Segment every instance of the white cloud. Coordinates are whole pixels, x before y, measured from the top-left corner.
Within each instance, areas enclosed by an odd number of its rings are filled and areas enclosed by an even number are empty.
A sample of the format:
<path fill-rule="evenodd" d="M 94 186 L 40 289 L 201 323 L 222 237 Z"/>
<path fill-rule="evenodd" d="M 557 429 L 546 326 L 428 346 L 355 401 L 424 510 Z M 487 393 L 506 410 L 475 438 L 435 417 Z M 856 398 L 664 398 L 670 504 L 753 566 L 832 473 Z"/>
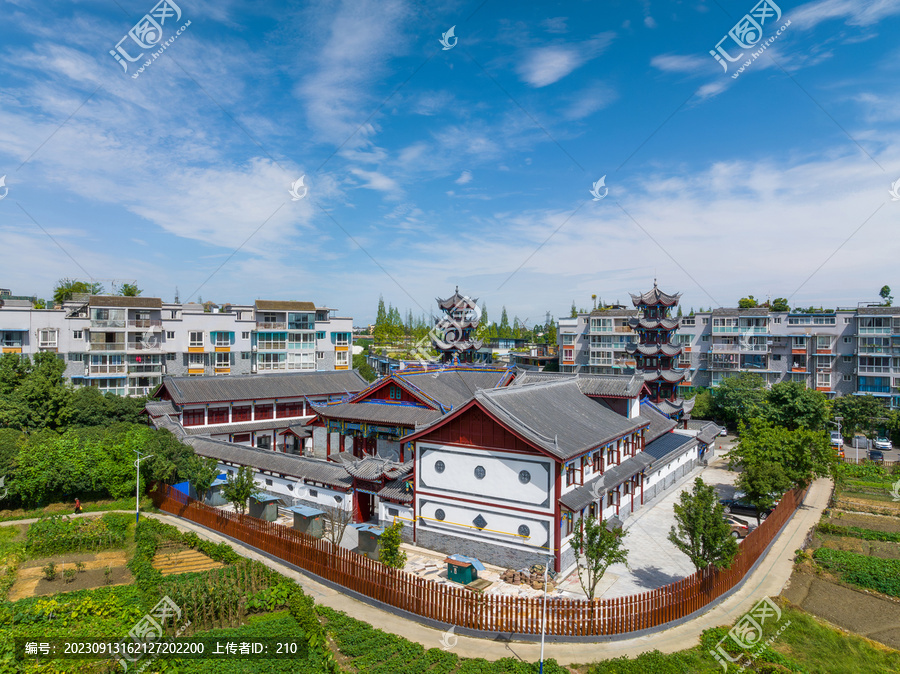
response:
<path fill-rule="evenodd" d="M 714 64 L 717 69 L 719 67 L 711 56 L 703 57 L 694 55 L 662 54 L 652 58 L 650 63 L 654 67 L 665 72 L 672 72 L 696 74 L 698 71 L 711 70 L 710 64 Z"/>
<path fill-rule="evenodd" d="M 464 185 L 468 183 L 472 180 L 472 173 L 468 170 L 464 170 L 460 175 L 454 182 L 459 185 Z"/>
<path fill-rule="evenodd" d="M 657 24 L 654 18 L 653 17 L 648 15 L 644 18 L 644 22 L 645 26 L 651 29 L 656 28 Z"/>
<path fill-rule="evenodd" d="M 363 181 L 361 187 L 387 193 L 391 195 L 396 195 L 401 191 L 399 186 L 395 180 L 377 171 L 367 171 L 357 168 L 351 168 L 349 171 Z"/>
<path fill-rule="evenodd" d="M 602 53 L 610 44 L 615 34 L 607 32 L 596 36 L 582 43 L 566 45 L 554 45 L 530 49 L 528 54 L 524 57 L 517 68 L 520 78 L 533 87 L 538 88 L 549 85 L 560 80 L 588 61 Z"/>
<path fill-rule="evenodd" d="M 887 17 L 900 13 L 900 4 L 894 0 L 816 0 L 786 12 L 784 18 L 792 20 L 791 29 L 796 25 L 798 29 L 804 30 L 812 29 L 821 22 L 831 19 L 844 19 L 848 25 L 863 26 L 870 26 Z"/>

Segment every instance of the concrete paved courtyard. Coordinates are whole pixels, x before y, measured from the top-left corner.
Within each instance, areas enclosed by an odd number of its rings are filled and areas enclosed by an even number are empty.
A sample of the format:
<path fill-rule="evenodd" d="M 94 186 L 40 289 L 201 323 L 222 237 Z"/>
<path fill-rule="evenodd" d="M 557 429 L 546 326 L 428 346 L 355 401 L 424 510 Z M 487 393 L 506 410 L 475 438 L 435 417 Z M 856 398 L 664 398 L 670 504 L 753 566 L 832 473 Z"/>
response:
<path fill-rule="evenodd" d="M 688 557 L 678 550 L 668 539 L 669 530 L 675 523 L 673 506 L 677 502 L 682 491 L 691 489 L 693 481 L 699 476 L 707 483 L 717 488 L 722 498 L 733 495 L 736 474 L 727 470 L 726 462 L 722 457 L 732 444 L 727 438 L 721 438 L 721 442 L 716 441 L 716 455 L 708 467 L 696 469 L 684 477 L 659 498 L 625 521 L 624 526 L 627 533 L 624 546 L 629 550 L 628 565 L 618 564 L 609 567 L 597 588 L 597 597 L 613 598 L 642 593 L 671 583 L 693 574 L 695 570 Z M 573 572 L 559 583 L 559 589 L 576 596 L 584 596 L 577 573 Z M 748 522 L 752 531 L 757 524 L 750 518 Z"/>

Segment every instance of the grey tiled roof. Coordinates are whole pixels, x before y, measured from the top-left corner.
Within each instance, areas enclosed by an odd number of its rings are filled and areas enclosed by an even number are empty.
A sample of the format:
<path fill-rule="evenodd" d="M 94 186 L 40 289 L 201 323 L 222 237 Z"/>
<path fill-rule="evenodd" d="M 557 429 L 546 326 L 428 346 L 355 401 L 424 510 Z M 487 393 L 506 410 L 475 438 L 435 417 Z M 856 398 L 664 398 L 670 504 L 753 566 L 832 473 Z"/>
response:
<path fill-rule="evenodd" d="M 93 295 L 89 298 L 89 305 L 93 307 L 152 308 L 160 309 L 163 301 L 159 298 L 122 296 Z"/>
<path fill-rule="evenodd" d="M 633 308 L 631 309 L 596 309 L 590 312 L 590 316 L 595 317 L 604 317 L 608 318 L 619 317 L 632 317 L 636 315 L 637 309 Z"/>
<path fill-rule="evenodd" d="M 549 453 L 563 460 L 577 456 L 595 447 L 605 444 L 644 426 L 647 422 L 641 419 L 628 419 L 599 405 L 583 394 L 575 379 L 519 386 L 477 392 L 475 397 L 486 409 L 503 423 Z"/>
<path fill-rule="evenodd" d="M 339 403 L 315 405 L 314 410 L 322 417 L 329 418 L 361 421 L 393 425 L 408 426 L 412 427 L 429 423 L 443 416 L 439 411 L 411 405 L 387 404 L 364 402 L 359 403 Z"/>
<path fill-rule="evenodd" d="M 644 384 L 643 378 L 638 375 L 602 375 L 540 372 L 536 371 L 522 371 L 516 378 L 510 386 L 513 387 L 540 382 L 555 381 L 574 379 L 583 393 L 589 396 L 620 397 L 635 397 L 639 395 Z"/>
<path fill-rule="evenodd" d="M 696 445 L 697 440 L 693 437 L 675 433 L 666 433 L 652 442 L 646 445 L 642 453 L 647 454 L 655 461 L 664 461 L 668 456 L 681 453 L 686 449 L 688 445 Z"/>
<path fill-rule="evenodd" d="M 698 441 L 707 445 L 712 443 L 718 435 L 722 429 L 718 425 L 713 422 L 705 422 L 705 424 L 696 437 Z"/>
<path fill-rule="evenodd" d="M 338 464 L 319 459 L 303 457 L 269 450 L 257 449 L 222 441 L 214 440 L 207 437 L 192 437 L 184 441 L 192 446 L 197 454 L 221 461 L 254 468 L 309 481 L 325 484 L 344 489 L 351 486 L 352 480 L 345 468 Z"/>
<path fill-rule="evenodd" d="M 257 300 L 255 304 L 257 311 L 304 311 L 308 312 L 317 310 L 313 302 L 293 301 L 261 300 Z"/>
<path fill-rule="evenodd" d="M 640 410 L 640 417 L 649 422 L 650 426 L 645 432 L 645 445 L 652 442 L 665 433 L 669 432 L 676 426 L 676 422 L 657 409 L 654 405 L 647 403 L 642 403 Z"/>
<path fill-rule="evenodd" d="M 895 315 L 900 314 L 900 306 L 895 306 L 893 307 L 862 307 L 857 310 L 858 315 Z"/>
<path fill-rule="evenodd" d="M 689 414 L 695 403 L 695 397 L 687 400 L 676 398 L 675 402 L 663 401 L 656 403 L 657 407 L 665 414 L 669 415 L 673 415 L 681 413 Z"/>
<path fill-rule="evenodd" d="M 443 371 L 431 372 L 422 371 L 408 373 L 398 372 L 396 376 L 438 402 L 448 410 L 460 406 L 472 398 L 476 391 L 494 388 L 503 382 L 508 372 L 508 369 L 492 368 L 467 369 L 463 368 L 449 368 Z"/>
<path fill-rule="evenodd" d="M 151 400 L 146 402 L 145 407 L 145 411 L 152 417 L 174 414 L 179 413 L 172 402 L 167 400 L 163 401 L 157 401 Z"/>
<path fill-rule="evenodd" d="M 165 376 L 158 394 L 165 388 L 176 404 L 281 398 L 356 393 L 368 384 L 355 369 L 347 371 L 298 372 L 246 375 L 183 377 Z"/>
<path fill-rule="evenodd" d="M 618 465 L 607 468 L 603 474 L 592 479 L 583 485 L 565 494 L 559 499 L 562 504 L 573 511 L 578 512 L 587 506 L 606 491 L 614 488 L 632 476 L 648 467 L 654 459 L 645 453 L 641 452 L 636 455 L 627 459 Z"/>
<path fill-rule="evenodd" d="M 401 463 L 375 457 L 366 457 L 358 461 L 345 464 L 346 471 L 353 477 L 369 481 L 379 481 L 384 478 L 395 479 L 408 475 L 412 472 L 414 464 L 413 460 Z"/>
<path fill-rule="evenodd" d="M 412 491 L 407 492 L 404 488 L 404 483 L 409 478 L 399 478 L 386 483 L 387 484 L 376 494 L 380 498 L 406 504 L 412 503 L 414 496 Z"/>
<path fill-rule="evenodd" d="M 630 293 L 633 302 L 636 306 L 642 303 L 647 304 L 655 304 L 660 302 L 667 305 L 675 303 L 680 297 L 682 293 L 669 294 L 659 290 L 654 282 L 654 287 L 649 291 L 639 294 Z"/>

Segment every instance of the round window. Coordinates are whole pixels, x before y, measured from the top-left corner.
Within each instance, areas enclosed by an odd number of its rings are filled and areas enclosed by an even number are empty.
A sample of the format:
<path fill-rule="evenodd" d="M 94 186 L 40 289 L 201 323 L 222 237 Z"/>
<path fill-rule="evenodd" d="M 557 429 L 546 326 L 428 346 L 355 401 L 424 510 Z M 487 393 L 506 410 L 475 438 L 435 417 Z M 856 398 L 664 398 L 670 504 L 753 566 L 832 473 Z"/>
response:
<path fill-rule="evenodd" d="M 480 466 L 476 466 L 474 473 L 476 478 L 479 479 L 483 479 L 485 476 L 486 472 L 484 467 L 479 465 Z"/>
<path fill-rule="evenodd" d="M 445 518 L 445 511 L 442 509 L 437 509 L 435 512 L 435 519 L 439 521 L 443 521 Z"/>
<path fill-rule="evenodd" d="M 434 468 L 437 473 L 443 473 L 445 469 L 445 465 L 443 461 L 439 460 L 435 462 Z"/>
<path fill-rule="evenodd" d="M 518 527 L 518 535 L 524 537 L 530 537 L 530 530 L 528 526 L 523 524 Z"/>
<path fill-rule="evenodd" d="M 528 484 L 531 479 L 530 473 L 525 470 L 519 471 L 519 481 L 523 484 Z"/>

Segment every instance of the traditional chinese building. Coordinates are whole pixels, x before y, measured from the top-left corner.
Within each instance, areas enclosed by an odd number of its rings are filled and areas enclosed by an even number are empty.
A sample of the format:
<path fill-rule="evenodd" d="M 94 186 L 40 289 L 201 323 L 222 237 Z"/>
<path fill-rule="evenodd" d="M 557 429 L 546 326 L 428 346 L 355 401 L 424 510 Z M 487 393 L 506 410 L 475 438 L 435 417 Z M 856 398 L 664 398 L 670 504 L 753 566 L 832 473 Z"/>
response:
<path fill-rule="evenodd" d="M 655 280 L 653 289 L 640 295 L 632 295 L 632 302 L 641 315 L 630 319 L 629 324 L 638 336 L 638 342 L 627 345 L 627 351 L 636 359 L 636 371 L 642 372 L 649 391 L 649 399 L 664 413 L 677 420 L 688 414 L 693 406 L 693 400 L 687 401 L 677 396 L 678 384 L 684 380 L 685 372 L 675 367 L 676 360 L 682 353 L 682 346 L 674 342 L 673 336 L 680 323 L 680 319 L 669 314 L 678 305 L 680 293 L 670 295 L 659 290 Z"/>
<path fill-rule="evenodd" d="M 481 313 L 476 300 L 460 295 L 457 287 L 454 295 L 446 299 L 437 299 L 438 306 L 445 313 L 437 322 L 432 333 L 432 342 L 435 348 L 441 355 L 441 361 L 445 363 L 454 362 L 473 362 L 475 353 L 482 345 L 482 340 L 476 339 L 475 333 L 479 325 Z"/>

